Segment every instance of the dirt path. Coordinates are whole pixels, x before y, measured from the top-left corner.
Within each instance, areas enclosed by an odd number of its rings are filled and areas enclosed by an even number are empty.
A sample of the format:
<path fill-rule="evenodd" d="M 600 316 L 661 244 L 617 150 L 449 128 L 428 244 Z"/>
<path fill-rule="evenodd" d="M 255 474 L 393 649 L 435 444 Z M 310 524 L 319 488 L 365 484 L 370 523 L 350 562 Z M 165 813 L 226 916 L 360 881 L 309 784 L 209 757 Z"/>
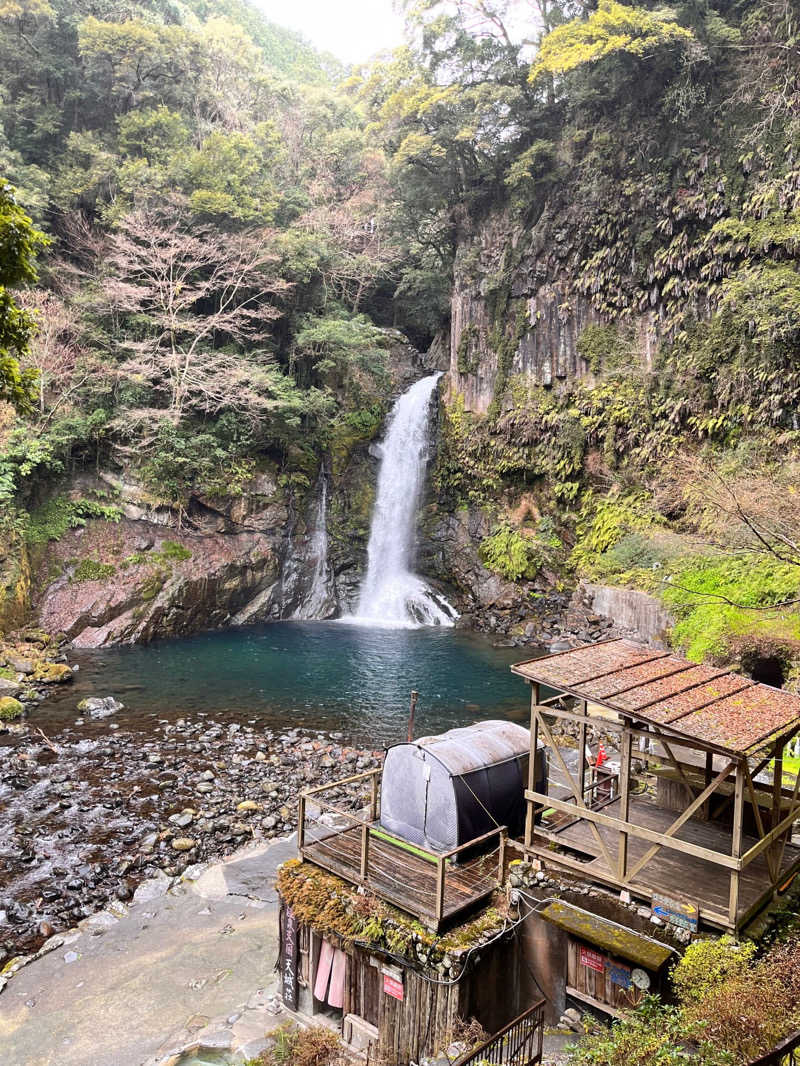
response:
<path fill-rule="evenodd" d="M 162 1061 L 170 1051 L 197 1033 L 224 1047 L 225 1032 L 215 1033 L 215 1019 L 241 1014 L 231 1023 L 242 1039 L 264 1032 L 264 1015 L 243 1005 L 260 1003 L 278 986 L 273 969 L 277 954 L 277 900 L 273 883 L 278 865 L 296 853 L 294 841 L 274 841 L 210 867 L 196 879 L 165 892 L 158 884 L 137 893 L 133 906 L 120 920 L 99 917 L 75 937 L 18 971 L 0 996 L 0 1060 L 4 1066 L 139 1066 Z"/>

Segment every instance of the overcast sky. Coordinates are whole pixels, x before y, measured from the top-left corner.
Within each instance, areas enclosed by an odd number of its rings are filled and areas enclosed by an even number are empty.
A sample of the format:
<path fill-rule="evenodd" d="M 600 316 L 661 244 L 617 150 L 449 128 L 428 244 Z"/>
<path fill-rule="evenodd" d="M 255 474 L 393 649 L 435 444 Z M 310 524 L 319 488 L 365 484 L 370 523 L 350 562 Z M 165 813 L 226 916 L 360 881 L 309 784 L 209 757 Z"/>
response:
<path fill-rule="evenodd" d="M 393 11 L 392 0 L 255 0 L 272 21 L 299 31 L 318 48 L 332 53 L 345 62 L 357 62 L 364 61 L 378 51 L 396 46 L 402 41 L 402 19 Z"/>

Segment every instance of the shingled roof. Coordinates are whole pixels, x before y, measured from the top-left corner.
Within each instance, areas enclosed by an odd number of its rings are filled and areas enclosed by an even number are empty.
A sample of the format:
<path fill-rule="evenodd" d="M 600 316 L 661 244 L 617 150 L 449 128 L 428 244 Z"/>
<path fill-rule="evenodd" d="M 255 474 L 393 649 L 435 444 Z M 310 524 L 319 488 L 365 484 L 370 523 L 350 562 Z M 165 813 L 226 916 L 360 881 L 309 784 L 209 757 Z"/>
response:
<path fill-rule="evenodd" d="M 642 723 L 655 725 L 666 733 L 701 742 L 727 755 L 751 755 L 771 742 L 800 730 L 800 697 L 784 691 L 717 668 L 697 664 L 663 651 L 621 639 L 607 641 L 515 664 L 511 670 L 531 682 L 536 682 L 603 706 Z"/>

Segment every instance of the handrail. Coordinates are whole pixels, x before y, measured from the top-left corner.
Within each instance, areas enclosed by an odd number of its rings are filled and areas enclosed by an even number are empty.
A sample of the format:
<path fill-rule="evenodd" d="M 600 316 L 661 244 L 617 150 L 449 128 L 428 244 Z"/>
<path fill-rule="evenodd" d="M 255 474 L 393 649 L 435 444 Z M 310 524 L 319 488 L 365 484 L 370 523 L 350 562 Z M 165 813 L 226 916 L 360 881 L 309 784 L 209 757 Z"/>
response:
<path fill-rule="evenodd" d="M 382 774 L 382 767 L 378 767 L 349 777 L 324 784 L 307 789 L 302 790 L 300 794 L 308 797 L 316 794 L 320 792 L 343 786 L 365 778 Z"/>
<path fill-rule="evenodd" d="M 747 1066 L 795 1066 L 796 1063 L 800 1063 L 800 1029 L 786 1038 L 764 1055 L 751 1061 Z"/>
<path fill-rule="evenodd" d="M 306 822 L 309 817 L 308 806 L 313 806 L 320 813 L 310 815 L 311 821 L 318 823 L 324 811 L 332 812 L 345 819 L 351 828 L 339 829 L 339 833 L 360 829 L 360 844 L 358 860 L 358 874 L 353 870 L 352 881 L 366 885 L 370 884 L 370 874 L 371 828 L 377 820 L 381 769 L 375 769 L 346 779 L 303 790 L 298 796 L 298 847 L 302 857 L 306 845 Z M 434 915 L 437 927 L 444 917 L 445 893 L 448 862 L 466 850 L 477 846 L 494 837 L 499 837 L 497 851 L 497 883 L 501 885 L 503 878 L 508 831 L 506 826 L 499 826 L 446 852 L 437 852 L 415 843 L 413 850 L 435 866 L 434 893 Z M 371 790 L 368 819 L 362 814 L 347 810 L 321 797 L 325 791 L 366 779 L 371 779 Z M 335 826 L 328 826 L 333 831 L 325 837 L 328 847 L 337 833 Z M 315 843 L 323 843 L 318 838 Z"/>
<path fill-rule="evenodd" d="M 545 998 L 541 998 L 525 1011 L 485 1041 L 455 1061 L 452 1066 L 472 1066 L 483 1061 L 489 1061 L 500 1066 L 511 1063 L 515 1066 L 530 1066 L 541 1061 L 543 1028 L 543 1009 L 546 1002 Z M 529 1057 L 520 1059 L 516 1056 L 529 1040 L 532 1033 L 523 1033 L 520 1041 L 509 1055 L 503 1053 L 509 1050 L 503 1047 L 503 1040 L 518 1027 L 523 1028 L 531 1022 L 533 1015 L 537 1015 L 534 1028 L 538 1036 L 537 1046 Z"/>
<path fill-rule="evenodd" d="M 507 831 L 507 826 L 497 826 L 497 827 L 480 836 L 444 853 L 429 853 L 441 858 L 447 859 L 496 835 Z"/>

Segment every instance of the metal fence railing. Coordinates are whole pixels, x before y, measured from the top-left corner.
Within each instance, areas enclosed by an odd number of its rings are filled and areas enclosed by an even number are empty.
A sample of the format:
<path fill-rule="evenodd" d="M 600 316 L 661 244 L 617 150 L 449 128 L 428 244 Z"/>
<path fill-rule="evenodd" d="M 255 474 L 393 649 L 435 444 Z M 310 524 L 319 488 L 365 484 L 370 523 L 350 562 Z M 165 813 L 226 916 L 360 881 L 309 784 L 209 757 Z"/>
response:
<path fill-rule="evenodd" d="M 782 1041 L 774 1048 L 762 1056 L 750 1062 L 747 1066 L 800 1066 L 800 1032 L 799 1030 Z"/>
<path fill-rule="evenodd" d="M 479 1046 L 457 1060 L 452 1066 L 515 1066 L 532 1066 L 541 1062 L 543 1038 L 545 999 L 540 999 L 510 1023 Z"/>

